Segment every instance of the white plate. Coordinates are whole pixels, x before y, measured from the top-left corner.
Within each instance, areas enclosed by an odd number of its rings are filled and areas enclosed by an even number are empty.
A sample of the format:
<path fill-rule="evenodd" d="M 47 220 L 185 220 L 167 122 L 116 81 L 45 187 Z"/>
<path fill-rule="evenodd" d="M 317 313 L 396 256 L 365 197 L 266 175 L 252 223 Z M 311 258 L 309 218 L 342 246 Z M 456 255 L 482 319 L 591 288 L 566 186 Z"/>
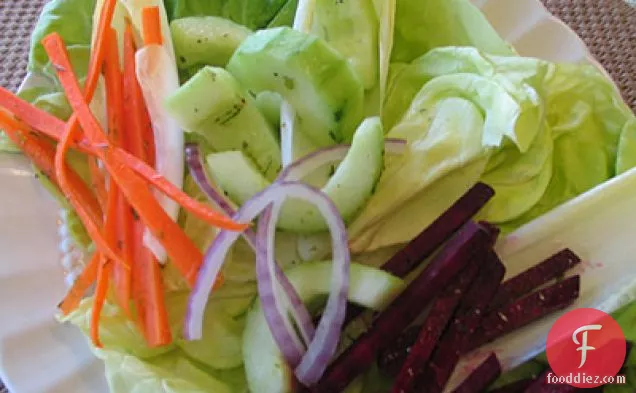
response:
<path fill-rule="evenodd" d="M 33 393 L 54 392 L 65 393 L 108 392 L 101 363 L 91 356 L 83 336 L 75 329 L 57 324 L 53 317 L 57 303 L 64 294 L 64 276 L 59 260 L 57 226 L 58 215 L 56 203 L 39 185 L 25 159 L 14 155 L 0 155 L 0 282 L 0 377 L 12 393 Z M 537 57 L 553 61 L 567 62 L 594 61 L 582 41 L 564 24 L 549 14 L 539 0 L 472 0 L 482 9 L 498 32 L 513 45 L 521 55 Z M 613 244 L 619 239 L 600 232 L 596 238 L 605 240 L 605 246 Z M 604 264 L 623 263 L 623 258 L 614 251 L 615 260 L 604 259 Z M 613 182 L 631 181 L 636 188 L 635 175 L 633 171 L 630 177 L 624 177 Z M 593 197 L 585 196 L 582 203 L 600 203 Z M 519 259 L 528 260 L 527 252 L 521 249 Z M 623 223 L 621 214 L 617 214 L 611 218 Z M 604 193 L 600 187 L 589 194 Z M 626 239 L 625 243 L 634 248 L 635 243 Z M 552 251 L 542 247 L 540 255 Z M 633 250 L 622 255 L 636 255 Z"/>

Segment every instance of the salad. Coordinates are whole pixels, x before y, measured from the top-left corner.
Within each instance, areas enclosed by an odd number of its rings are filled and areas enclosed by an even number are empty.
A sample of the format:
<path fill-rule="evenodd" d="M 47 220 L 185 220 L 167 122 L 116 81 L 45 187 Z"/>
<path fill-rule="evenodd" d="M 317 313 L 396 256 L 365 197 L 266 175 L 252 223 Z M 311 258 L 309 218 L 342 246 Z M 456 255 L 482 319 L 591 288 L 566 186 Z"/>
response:
<path fill-rule="evenodd" d="M 70 290 L 59 306 L 59 322 L 74 324 L 85 333 L 95 355 L 103 361 L 111 392 L 387 392 L 444 391 L 479 392 L 514 384 L 520 392 L 538 384 L 548 367 L 542 356 L 511 370 L 492 352 L 470 373 L 457 367 L 461 359 L 484 345 L 573 304 L 580 294 L 580 276 L 571 272 L 582 262 L 576 251 L 566 248 L 509 279 L 495 247 L 497 239 L 636 166 L 636 118 L 604 73 L 588 64 L 559 64 L 520 56 L 495 31 L 470 0 L 53 0 L 46 5 L 33 33 L 28 70 L 34 82 L 15 95 L 0 88 L 0 152 L 19 152 L 30 159 L 41 183 L 59 200 L 68 234 L 85 255 L 85 264 L 70 272 Z M 631 341 L 635 308 L 629 305 L 614 314 Z M 633 356 L 626 356 L 625 370 L 632 373 Z M 606 391 L 634 389 L 626 386 L 605 386 Z"/>

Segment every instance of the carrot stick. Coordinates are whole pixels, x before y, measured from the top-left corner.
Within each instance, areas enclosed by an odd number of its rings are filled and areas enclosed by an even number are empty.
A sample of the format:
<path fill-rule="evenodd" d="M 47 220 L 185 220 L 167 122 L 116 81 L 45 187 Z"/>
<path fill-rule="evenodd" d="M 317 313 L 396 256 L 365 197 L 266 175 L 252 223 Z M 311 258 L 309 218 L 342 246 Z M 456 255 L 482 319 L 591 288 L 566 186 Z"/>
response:
<path fill-rule="evenodd" d="M 167 311 L 165 305 L 163 280 L 159 264 L 155 257 L 143 244 L 143 239 L 145 227 L 141 221 L 135 221 L 132 243 L 134 250 L 133 279 L 133 295 L 141 328 L 148 346 L 155 347 L 169 344 L 172 340 L 172 336 Z M 128 23 L 124 35 L 124 106 L 126 113 L 126 131 L 123 136 L 123 146 L 132 154 L 152 166 L 155 164 L 154 147 L 154 137 L 148 113 L 146 109 L 141 89 L 136 78 L 135 55 L 135 49 L 132 27 Z M 148 148 L 153 150 L 152 155 Z"/>
<path fill-rule="evenodd" d="M 70 143 L 75 131 L 80 129 L 74 128 L 72 123 L 69 123 L 66 131 L 58 145 L 55 155 L 55 170 L 60 188 L 68 199 L 84 225 L 86 230 L 98 249 L 107 257 L 118 263 L 126 264 L 105 238 L 102 234 L 99 225 L 96 220 L 93 220 L 86 208 L 86 201 L 78 194 L 76 189 L 69 181 L 67 177 L 68 173 L 68 166 L 65 159 Z"/>
<path fill-rule="evenodd" d="M 130 154 L 120 149 L 114 149 L 108 153 L 113 156 L 113 159 L 123 164 L 140 176 L 145 180 L 160 190 L 166 195 L 180 204 L 185 209 L 199 218 L 206 222 L 224 229 L 236 231 L 241 231 L 247 228 L 248 224 L 237 223 L 216 211 L 211 209 L 206 205 L 192 198 L 175 186 L 163 176 L 159 174 L 151 167 Z"/>
<path fill-rule="evenodd" d="M 127 150 L 138 159 L 152 167 L 155 165 L 154 135 L 150 118 L 145 103 L 142 91 L 136 76 L 136 64 L 135 53 L 136 51 L 132 26 L 128 22 L 124 34 L 124 93 L 125 107 L 127 111 L 127 124 L 128 128 L 124 138 Z"/>
<path fill-rule="evenodd" d="M 158 45 L 162 45 L 163 39 L 161 29 L 161 18 L 158 6 L 154 6 L 150 7 L 144 7 L 142 11 L 142 19 L 143 39 L 145 45 L 150 45 L 154 44 Z"/>
<path fill-rule="evenodd" d="M 228 230 L 241 231 L 248 226 L 234 222 L 206 205 L 194 200 L 159 174 L 150 166 L 138 158 L 117 147 L 112 149 L 118 160 L 123 160 L 131 169 L 166 195 L 179 203 L 182 207 L 206 222 L 210 224 Z M 12 103 L 20 102 L 20 111 L 14 114 L 33 128 L 59 141 L 64 128 L 64 122 L 42 110 L 22 101 L 16 97 L 3 97 L 0 87 L 0 105 L 10 108 Z M 87 141 L 75 142 L 71 145 L 86 153 L 100 158 L 103 154 L 102 150 L 108 145 L 101 137 L 93 146 Z M 154 150 L 150 144 L 144 143 L 144 149 L 151 152 Z M 7 101 L 2 100 L 8 98 L 9 105 L 5 105 Z M 144 137 L 144 141 L 149 141 L 148 137 Z"/>
<path fill-rule="evenodd" d="M 55 186 L 60 187 L 57 175 L 55 169 L 55 147 L 47 141 L 41 138 L 38 134 L 28 131 L 21 123 L 14 119 L 4 111 L 0 110 L 0 127 L 4 130 L 6 134 L 43 174 L 49 178 Z M 90 219 L 100 225 L 102 222 L 102 211 L 99 203 L 94 195 L 81 178 L 75 171 L 69 168 L 67 174 L 67 179 L 69 183 L 75 189 L 76 193 L 83 202 L 86 212 Z"/>
<path fill-rule="evenodd" d="M 105 31 L 106 37 L 106 48 L 104 64 L 104 73 L 106 84 L 108 131 L 110 140 L 113 146 L 121 146 L 124 132 L 123 76 L 121 71 L 117 38 L 117 33 L 113 28 L 109 28 Z M 116 242 L 124 260 L 126 261 L 128 266 L 132 266 L 132 251 L 131 247 L 132 229 L 132 218 L 130 209 L 118 186 L 111 179 L 108 202 L 109 200 L 108 214 L 113 216 L 106 219 L 114 221 L 109 229 L 113 234 L 107 233 L 107 237 L 111 236 L 110 242 Z M 128 317 L 132 316 L 130 309 L 131 287 L 131 269 L 127 269 L 124 265 L 118 264 L 113 267 L 113 280 L 116 298 L 118 303 Z"/>
<path fill-rule="evenodd" d="M 95 252 L 88 264 L 84 268 L 79 276 L 75 280 L 72 286 L 59 305 L 58 308 L 62 311 L 63 315 L 67 315 L 78 307 L 82 299 L 91 285 L 94 283 L 97 278 L 98 268 L 101 257 L 99 252 Z"/>
<path fill-rule="evenodd" d="M 147 226 L 153 236 L 161 242 L 175 265 L 191 286 L 194 284 L 199 267 L 202 261 L 202 254 L 194 244 L 177 224 L 165 213 L 143 181 L 127 166 L 118 159 L 106 143 L 101 152 L 101 157 L 114 180 L 120 187 L 128 201 Z M 81 93 L 77 79 L 71 69 L 65 47 L 59 35 L 53 32 L 43 40 L 43 44 L 52 62 L 56 67 L 59 79 L 65 91 L 70 104 L 75 111 L 83 128 L 93 143 L 99 143 L 99 138 L 103 133 L 99 124 L 91 112 Z M 212 212 L 220 217 L 219 223 L 226 226 L 242 229 L 246 226 L 236 223 L 217 212 Z"/>
<path fill-rule="evenodd" d="M 93 343 L 97 348 L 103 348 L 99 335 L 99 322 L 102 310 L 105 302 L 108 289 L 110 273 L 112 267 L 110 262 L 102 255 L 100 255 L 100 261 L 98 265 L 97 279 L 97 283 L 93 300 L 93 306 L 91 311 L 90 332 L 90 336 Z"/>
<path fill-rule="evenodd" d="M 106 183 L 105 177 L 102 171 L 99 167 L 98 161 L 96 157 L 90 156 L 87 159 L 88 164 L 91 178 L 91 185 L 95 192 L 96 197 L 100 205 L 103 207 L 106 205 L 107 197 L 107 193 L 105 185 Z"/>

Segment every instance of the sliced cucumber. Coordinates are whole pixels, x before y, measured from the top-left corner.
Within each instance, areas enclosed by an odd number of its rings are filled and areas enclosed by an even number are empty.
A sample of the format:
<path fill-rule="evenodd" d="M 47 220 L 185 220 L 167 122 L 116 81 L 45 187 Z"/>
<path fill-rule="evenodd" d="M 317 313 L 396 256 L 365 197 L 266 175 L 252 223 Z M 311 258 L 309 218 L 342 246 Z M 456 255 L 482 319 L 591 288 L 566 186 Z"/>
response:
<path fill-rule="evenodd" d="M 351 148 L 342 162 L 322 190 L 335 204 L 345 222 L 349 222 L 364 205 L 371 196 L 374 188 L 383 170 L 384 154 L 384 135 L 379 117 L 364 120 L 356 132 Z M 298 200 L 288 200 L 281 211 L 280 219 L 278 224 L 279 228 L 301 233 L 311 233 L 323 231 L 328 227 L 320 213 L 314 206 Z"/>
<path fill-rule="evenodd" d="M 174 20 L 169 24 L 174 44 L 178 68 L 185 69 L 198 64 L 224 67 L 227 63 L 236 49 L 245 38 L 253 32 L 246 27 L 224 18 L 213 16 L 194 16 Z"/>
<path fill-rule="evenodd" d="M 225 193 L 228 197 L 237 203 L 242 204 L 256 194 L 270 185 L 270 182 L 261 174 L 247 157 L 241 151 L 227 151 L 219 153 L 211 153 L 206 158 L 209 173 L 212 179 Z"/>
<path fill-rule="evenodd" d="M 296 113 L 297 129 L 306 134 L 318 146 L 325 146 L 335 143 L 350 141 L 357 125 L 362 118 L 363 102 L 363 87 L 360 79 L 346 59 L 323 40 L 312 34 L 308 34 L 285 27 L 278 27 L 259 31 L 247 38 L 237 49 L 228 64 L 227 69 L 246 87 L 254 93 L 265 91 L 275 91 L 292 105 Z"/>
<path fill-rule="evenodd" d="M 346 222 L 351 221 L 371 196 L 383 169 L 384 155 L 384 136 L 380 120 L 378 117 L 365 120 L 357 130 L 350 150 L 322 190 L 333 202 Z M 209 172 L 216 183 L 235 203 L 242 204 L 270 184 L 249 162 L 240 152 L 211 153 L 207 158 Z M 313 233 L 327 230 L 327 225 L 319 212 L 314 206 L 303 201 L 291 199 L 285 202 L 278 224 L 278 228 L 299 233 Z"/>
<path fill-rule="evenodd" d="M 249 388 L 253 392 L 281 393 L 293 391 L 293 371 L 288 367 L 273 338 L 262 311 L 260 303 L 257 301 L 247 315 L 247 319 L 243 337 L 243 358 Z M 353 263 L 350 269 L 350 285 L 348 299 L 352 302 L 362 306 L 376 310 L 380 310 L 385 306 L 398 294 L 403 290 L 404 285 L 402 280 L 383 271 Z M 319 297 L 327 295 L 330 291 L 331 271 L 331 262 L 315 262 L 300 265 L 288 271 L 287 276 L 297 290 L 300 297 L 306 304 Z"/>
<path fill-rule="evenodd" d="M 202 69 L 166 100 L 166 108 L 177 120 L 182 128 L 202 136 L 209 145 L 217 151 L 240 150 L 253 160 L 260 172 L 269 179 L 273 179 L 280 169 L 280 150 L 276 135 L 267 121 L 258 109 L 252 97 L 244 91 L 231 74 L 221 68 L 207 66 Z"/>
<path fill-rule="evenodd" d="M 313 17 L 312 32 L 326 41 L 347 59 L 357 73 L 366 89 L 372 89 L 378 82 L 378 67 L 379 63 L 378 56 L 378 20 L 372 0 L 317 0 Z"/>
<path fill-rule="evenodd" d="M 257 95 L 255 100 L 256 104 L 267 120 L 274 129 L 280 129 L 280 114 L 282 102 L 282 98 L 278 93 L 267 91 L 265 91 L 258 94 Z"/>

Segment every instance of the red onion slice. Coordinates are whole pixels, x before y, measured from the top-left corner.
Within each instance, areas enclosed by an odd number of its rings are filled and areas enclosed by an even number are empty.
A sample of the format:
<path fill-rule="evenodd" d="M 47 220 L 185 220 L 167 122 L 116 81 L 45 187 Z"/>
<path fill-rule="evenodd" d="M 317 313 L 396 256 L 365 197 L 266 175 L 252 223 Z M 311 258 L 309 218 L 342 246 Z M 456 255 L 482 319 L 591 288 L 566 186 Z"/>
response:
<path fill-rule="evenodd" d="M 260 216 L 256 239 L 256 265 L 258 292 L 264 315 L 274 339 L 287 362 L 291 367 L 295 367 L 302 359 L 305 349 L 295 333 L 292 325 L 287 317 L 276 280 L 275 270 L 274 249 L 275 229 L 276 221 L 271 219 L 273 214 L 278 215 L 277 211 L 280 209 L 280 203 L 274 203 L 266 208 Z"/>
<path fill-rule="evenodd" d="M 260 217 L 257 240 L 257 269 L 259 288 L 259 295 L 266 319 L 282 353 L 291 367 L 296 367 L 295 373 L 299 381 L 308 386 L 318 381 L 336 351 L 346 312 L 347 297 L 349 286 L 349 274 L 350 258 L 345 225 L 335 206 L 327 196 L 320 191 L 302 183 L 292 182 L 284 182 L 277 185 L 286 188 L 285 197 L 305 200 L 315 205 L 326 220 L 331 234 L 333 250 L 332 290 L 328 298 L 326 306 L 314 337 L 301 359 L 292 347 L 293 341 L 289 339 L 281 342 L 277 336 L 282 338 L 285 327 L 282 314 L 274 315 L 278 308 L 272 278 L 274 274 L 273 268 L 276 264 L 274 258 L 274 243 L 276 223 L 283 201 L 279 200 Z M 275 188 L 276 184 L 269 188 Z"/>
<path fill-rule="evenodd" d="M 207 196 L 212 203 L 229 216 L 234 216 L 236 211 L 229 200 L 213 186 L 206 175 L 203 165 L 203 157 L 201 156 L 199 147 L 195 144 L 188 144 L 186 147 L 186 161 L 194 181 Z M 311 316 L 304 304 L 298 295 L 297 291 L 289 281 L 277 262 L 275 265 L 275 274 L 279 284 L 288 297 L 288 303 L 287 308 L 291 310 L 292 316 L 297 325 L 305 344 L 309 345 L 314 336 L 315 330 Z M 252 229 L 248 229 L 241 235 L 256 253 L 256 235 Z"/>
<path fill-rule="evenodd" d="M 350 144 L 341 144 L 317 150 L 297 160 L 283 169 L 277 177 L 277 181 L 298 181 L 310 173 L 330 163 L 341 161 L 344 159 L 351 146 Z M 396 155 L 403 154 L 406 149 L 407 143 L 405 139 L 387 138 L 385 141 L 385 149 L 386 153 Z"/>

